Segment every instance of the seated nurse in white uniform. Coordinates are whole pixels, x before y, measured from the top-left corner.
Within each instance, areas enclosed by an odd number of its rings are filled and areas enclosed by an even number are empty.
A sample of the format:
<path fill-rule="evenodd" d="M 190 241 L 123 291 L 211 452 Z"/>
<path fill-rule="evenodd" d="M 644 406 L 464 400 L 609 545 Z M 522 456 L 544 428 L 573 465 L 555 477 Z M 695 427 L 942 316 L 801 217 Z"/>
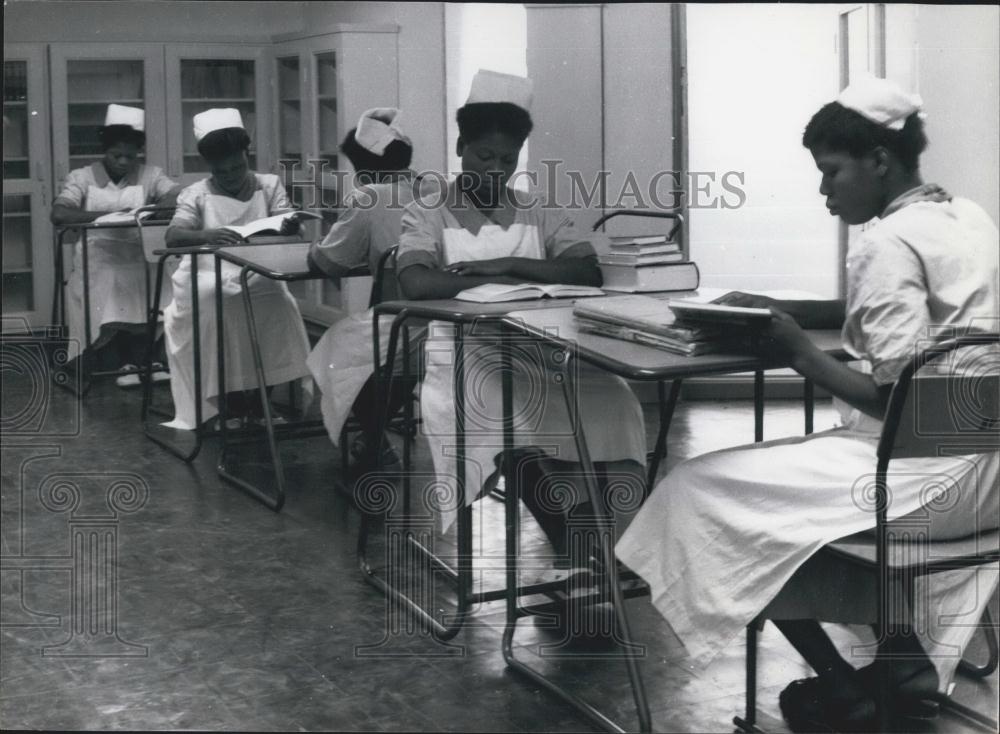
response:
<path fill-rule="evenodd" d="M 292 209 L 278 176 L 250 171 L 247 153 L 251 141 L 236 108 L 211 109 L 193 117 L 194 132 L 200 154 L 208 165 L 212 175 L 187 187 L 178 196 L 176 213 L 166 234 L 168 247 L 201 245 L 238 246 L 243 238 L 226 225 L 241 225 Z M 308 339 L 296 302 L 284 283 L 252 275 L 249 280 L 266 384 L 272 386 L 307 377 Z M 262 413 L 238 267 L 224 262 L 222 272 L 224 300 L 224 323 L 227 417 L 259 421 Z M 183 257 L 173 276 L 174 301 L 164 311 L 165 334 L 176 416 L 169 426 L 188 430 L 196 427 L 190 257 Z M 201 356 L 202 418 L 205 422 L 217 414 L 218 372 L 214 257 L 198 256 L 198 283 Z"/>
<path fill-rule="evenodd" d="M 857 481 L 874 473 L 881 420 L 892 385 L 920 345 L 937 334 L 998 330 L 998 229 L 980 207 L 921 180 L 918 157 L 926 146 L 919 100 L 889 81 L 866 78 L 854 83 L 812 117 L 802 138 L 822 176 L 819 191 L 831 213 L 852 226 L 871 221 L 847 253 L 848 287 L 842 334 L 846 351 L 870 363 L 870 373 L 853 369 L 813 347 L 799 323 L 828 326 L 837 303 L 782 302 L 737 293 L 727 300 L 737 305 L 771 306 L 775 316 L 769 335 L 794 368 L 852 408 L 842 427 L 805 437 L 763 443 L 704 455 L 679 465 L 659 483 L 615 549 L 620 559 L 650 584 L 654 603 L 697 662 L 706 664 L 773 600 L 776 624 L 819 675 L 790 684 L 780 695 L 781 709 L 792 730 L 872 731 L 878 662 L 857 669 L 843 659 L 816 620 L 870 624 L 872 599 L 860 587 L 854 595 L 826 585 L 822 572 L 797 573 L 824 544 L 874 527 L 874 513 L 853 495 Z M 900 719 L 920 708 L 922 697 L 948 687 L 963 652 L 996 585 L 996 568 L 927 576 L 917 582 L 917 633 L 891 641 L 894 714 Z M 930 539 L 942 540 L 996 527 L 998 502 L 998 453 L 958 457 L 896 459 L 890 465 L 891 519 L 917 512 L 930 519 Z M 943 497 L 934 498 L 942 476 L 950 478 Z"/>
<path fill-rule="evenodd" d="M 342 278 L 355 268 L 367 265 L 373 276 L 384 253 L 399 243 L 403 207 L 413 201 L 416 182 L 409 167 L 413 152 L 412 143 L 401 127 L 399 109 L 374 107 L 361 116 L 357 127 L 348 132 L 339 148 L 354 168 L 357 187 L 346 198 L 344 210 L 323 240 L 312 244 L 309 254 L 310 265 L 333 278 Z M 308 363 L 321 394 L 321 406 L 324 423 L 334 444 L 339 442 L 342 428 L 350 412 L 359 421 L 362 431 L 350 449 L 354 460 L 348 472 L 353 477 L 375 467 L 373 436 L 377 429 L 376 398 L 372 373 L 372 310 L 349 315 L 335 323 L 322 337 L 310 355 Z M 388 407 L 389 415 L 394 416 L 413 392 L 417 381 L 396 376 Z M 398 461 L 389 445 L 385 443 L 382 465 Z M 392 299 L 391 283 L 383 283 L 382 300 Z M 389 323 L 380 334 L 387 350 Z"/>
<path fill-rule="evenodd" d="M 145 145 L 145 117 L 142 109 L 110 104 L 107 111 L 104 125 L 97 130 L 104 157 L 100 161 L 70 172 L 53 204 L 50 219 L 58 227 L 92 222 L 103 214 L 129 210 L 152 204 L 171 208 L 181 188 L 158 167 L 140 163 L 138 158 Z M 102 350 L 114 364 L 106 367 L 134 367 L 142 363 L 147 348 L 145 335 L 146 313 L 145 277 L 147 265 L 136 229 L 96 229 L 88 232 L 88 265 L 91 339 L 93 354 L 87 356 L 88 362 L 95 361 Z M 69 330 L 69 357 L 73 358 L 86 346 L 82 270 L 82 240 L 75 246 L 73 267 L 66 298 L 66 312 Z M 137 374 L 118 378 L 119 385 L 139 384 Z"/>
<path fill-rule="evenodd" d="M 417 200 L 406 209 L 397 261 L 401 290 L 410 299 L 443 299 L 480 284 L 531 282 L 601 285 L 601 276 L 590 234 L 577 230 L 566 210 L 540 206 L 545 197 L 527 197 L 508 188 L 521 149 L 532 128 L 530 79 L 482 70 L 475 76 L 467 103 L 457 113 L 462 173 L 442 193 Z M 520 485 L 523 499 L 552 544 L 557 564 L 575 569 L 587 564 L 591 546 L 578 543 L 567 529 L 576 517 L 582 523 L 609 508 L 593 508 L 586 503 L 572 431 L 560 387 L 528 362 L 515 362 L 514 394 L 515 442 L 520 452 L 511 476 Z M 616 509 L 640 497 L 645 445 L 642 411 L 626 383 L 618 378 L 582 368 L 579 377 L 581 420 L 604 487 L 614 486 L 618 494 L 604 503 Z M 495 475 L 502 439 L 501 393 L 496 334 L 477 335 L 473 330 L 465 341 L 466 492 L 455 502 L 473 502 Z M 431 323 L 425 350 L 426 373 L 420 395 L 422 430 L 428 439 L 438 481 L 455 489 L 455 411 L 451 332 Z"/>

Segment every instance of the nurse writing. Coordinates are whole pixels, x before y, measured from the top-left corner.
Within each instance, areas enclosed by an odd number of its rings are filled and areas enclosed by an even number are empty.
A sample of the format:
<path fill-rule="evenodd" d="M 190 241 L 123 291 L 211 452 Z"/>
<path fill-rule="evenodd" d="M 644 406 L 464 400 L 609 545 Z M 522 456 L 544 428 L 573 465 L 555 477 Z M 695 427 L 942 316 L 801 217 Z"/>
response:
<path fill-rule="evenodd" d="M 112 104 L 107 109 L 104 125 L 97 130 L 104 157 L 100 161 L 70 172 L 53 204 L 50 219 L 58 227 L 92 222 L 103 214 L 129 210 L 152 204 L 171 208 L 181 187 L 165 175 L 160 168 L 138 162 L 145 143 L 145 115 L 142 109 Z M 93 353 L 84 357 L 92 368 L 97 362 L 99 352 L 116 367 L 134 368 L 144 360 L 146 352 L 145 334 L 146 314 L 146 262 L 137 231 L 132 228 L 97 229 L 87 232 L 91 342 Z M 86 344 L 82 270 L 82 238 L 75 246 L 73 272 L 69 279 L 66 307 L 69 332 L 69 358 L 75 358 L 81 346 Z M 138 375 L 124 375 L 116 381 L 123 387 L 140 384 Z"/>
<path fill-rule="evenodd" d="M 875 527 L 874 514 L 856 494 L 875 470 L 878 441 L 888 394 L 904 366 L 938 335 L 997 330 L 1000 249 L 997 228 L 981 207 L 922 180 L 918 159 L 925 146 L 920 99 L 887 80 L 864 76 L 812 116 L 802 138 L 820 173 L 819 192 L 831 214 L 852 226 L 869 222 L 847 252 L 848 287 L 842 334 L 845 350 L 870 364 L 868 370 L 853 369 L 817 349 L 781 302 L 740 294 L 728 299 L 738 304 L 771 306 L 774 316 L 768 336 L 796 371 L 826 389 L 847 406 L 843 426 L 820 433 L 715 452 L 682 463 L 661 480 L 615 549 L 620 559 L 650 584 L 654 606 L 662 613 L 697 663 L 706 665 L 782 592 L 768 614 L 819 676 L 790 684 L 780 695 L 781 711 L 793 730 L 873 731 L 875 726 L 873 692 L 882 660 L 857 668 L 842 657 L 817 621 L 871 623 L 872 602 L 863 583 L 851 594 L 819 572 L 797 573 L 824 544 Z M 898 720 L 919 710 L 921 699 L 936 691 L 947 691 L 959 660 L 996 586 L 996 568 L 957 570 L 916 580 L 916 632 L 890 640 L 893 712 Z M 999 454 L 896 459 L 889 465 L 890 520 L 907 515 L 928 520 L 931 541 L 968 536 L 997 526 Z M 804 321 L 827 324 L 836 314 L 836 303 L 786 305 Z M 995 353 L 983 364 L 997 364 Z"/>
<path fill-rule="evenodd" d="M 247 153 L 251 141 L 237 109 L 219 107 L 194 115 L 193 122 L 198 148 L 212 175 L 185 188 L 177 198 L 177 209 L 166 235 L 167 246 L 216 245 L 239 245 L 243 239 L 226 225 L 242 225 L 293 209 L 278 176 L 250 171 Z M 308 350 L 307 335 L 296 303 L 285 284 L 252 274 L 248 281 L 255 314 L 266 384 L 272 386 L 309 376 L 305 361 Z M 263 419 L 240 281 L 240 267 L 223 262 L 224 330 L 227 406 L 232 419 L 253 422 Z M 165 335 L 176 415 L 169 427 L 195 429 L 194 342 L 191 303 L 191 258 L 183 257 L 173 276 L 174 299 L 164 311 Z M 217 414 L 218 373 L 214 257 L 205 255 L 197 257 L 201 352 L 202 418 L 206 421 Z"/>

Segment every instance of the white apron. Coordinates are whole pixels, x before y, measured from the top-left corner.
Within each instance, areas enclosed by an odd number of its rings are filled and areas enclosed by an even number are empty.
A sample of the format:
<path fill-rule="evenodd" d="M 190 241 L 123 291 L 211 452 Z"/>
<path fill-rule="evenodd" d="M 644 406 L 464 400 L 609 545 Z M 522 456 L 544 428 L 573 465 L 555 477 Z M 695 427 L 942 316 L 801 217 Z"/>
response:
<path fill-rule="evenodd" d="M 146 306 L 145 275 L 147 266 L 137 230 L 130 229 L 96 229 L 87 232 L 88 248 L 88 269 L 90 312 L 90 337 L 93 349 L 99 347 L 114 333 L 106 330 L 102 338 L 101 327 L 106 324 L 146 324 Z M 77 241 L 74 249 L 73 270 L 69 279 L 66 297 L 66 317 L 70 340 L 68 345 L 69 359 L 75 358 L 86 347 L 83 284 L 82 239 Z M 129 185 L 119 188 L 110 183 L 106 188 L 90 186 L 85 197 L 84 211 L 113 211 L 144 206 L 146 195 L 142 185 Z"/>
<path fill-rule="evenodd" d="M 308 376 L 305 360 L 308 353 L 308 339 L 296 302 L 284 283 L 252 274 L 248 278 L 267 385 L 277 385 Z M 183 257 L 172 277 L 174 298 L 164 312 L 164 330 L 171 375 L 171 387 L 176 414 L 168 427 L 192 430 L 196 427 L 193 335 L 191 305 L 191 257 Z M 226 381 L 227 393 L 258 388 L 240 281 L 240 267 L 223 262 L 222 271 Z M 202 420 L 206 421 L 217 414 L 218 366 L 215 294 L 215 257 L 208 255 L 198 256 L 198 283 L 201 349 Z M 222 195 L 208 195 L 203 214 L 203 228 L 210 229 L 247 223 L 267 215 L 267 205 L 262 191 L 257 190 L 247 203 Z"/>
<path fill-rule="evenodd" d="M 615 548 L 619 559 L 651 585 L 651 599 L 698 664 L 706 664 L 776 597 L 788 580 L 822 545 L 874 527 L 874 512 L 863 499 L 875 470 L 880 422 L 867 419 L 814 435 L 755 444 L 706 454 L 680 464 L 661 480 Z M 966 536 L 973 531 L 969 518 L 997 520 L 999 454 L 970 457 L 907 458 L 891 462 L 887 479 L 892 493 L 890 520 L 921 512 L 929 518 L 931 540 Z M 916 598 L 930 601 L 918 605 L 916 629 L 922 644 L 937 669 L 942 691 L 946 688 L 998 579 L 994 568 L 937 574 L 917 581 Z M 941 488 L 947 493 L 932 504 L 940 510 L 922 511 Z M 832 619 L 828 621 L 861 622 L 856 619 Z M 849 599 L 830 606 L 850 606 Z"/>
<path fill-rule="evenodd" d="M 461 495 L 457 492 L 453 326 L 435 321 L 429 326 L 425 352 L 426 373 L 421 388 L 421 431 L 428 441 L 437 479 L 433 501 L 442 530 L 452 525 L 460 501 L 470 505 L 497 477 L 497 459 L 503 447 L 502 426 L 502 391 L 498 340 L 494 329 L 468 328 L 465 343 L 465 485 L 468 489 Z M 645 429 L 640 405 L 625 381 L 600 370 L 579 364 L 577 383 L 580 399 L 579 411 L 593 462 L 628 461 L 645 464 Z M 537 446 L 553 458 L 576 463 L 579 459 L 562 392 L 553 375 L 536 366 L 532 358 L 541 353 L 531 341 L 515 348 L 513 388 L 514 444 L 518 447 Z M 514 224 L 506 230 L 495 224 L 484 225 L 476 236 L 464 229 L 444 229 L 443 241 L 446 264 L 462 261 L 511 257 L 544 258 L 537 228 Z M 525 359 L 515 358 L 525 348 L 529 353 Z"/>

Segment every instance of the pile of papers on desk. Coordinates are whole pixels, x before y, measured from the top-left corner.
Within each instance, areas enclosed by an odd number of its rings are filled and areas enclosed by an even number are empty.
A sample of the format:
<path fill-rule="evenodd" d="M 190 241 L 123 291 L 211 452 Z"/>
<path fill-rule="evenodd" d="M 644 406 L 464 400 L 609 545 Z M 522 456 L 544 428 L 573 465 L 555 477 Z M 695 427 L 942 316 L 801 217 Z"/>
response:
<path fill-rule="evenodd" d="M 744 329 L 734 329 L 722 323 L 695 323 L 678 317 L 670 307 L 670 301 L 641 295 L 624 295 L 578 302 L 573 307 L 574 320 L 580 331 L 633 342 L 687 356 L 726 351 L 744 351 L 749 347 L 749 333 Z"/>

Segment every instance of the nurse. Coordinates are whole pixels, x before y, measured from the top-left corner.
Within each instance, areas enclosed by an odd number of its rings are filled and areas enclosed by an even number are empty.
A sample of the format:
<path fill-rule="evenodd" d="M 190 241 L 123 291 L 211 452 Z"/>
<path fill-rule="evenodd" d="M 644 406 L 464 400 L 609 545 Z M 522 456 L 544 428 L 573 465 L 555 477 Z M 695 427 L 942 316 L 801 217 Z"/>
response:
<path fill-rule="evenodd" d="M 292 209 L 278 176 L 250 171 L 247 153 L 251 141 L 237 109 L 221 108 L 205 111 L 192 118 L 198 149 L 212 175 L 185 188 L 178 197 L 176 212 L 166 233 L 167 246 L 239 245 L 243 238 L 226 226 L 245 224 Z M 307 335 L 296 303 L 285 284 L 255 275 L 248 278 L 262 354 L 266 385 L 272 386 L 309 376 L 305 361 L 308 351 Z M 223 262 L 224 326 L 227 412 L 246 421 L 259 421 L 262 415 L 240 279 L 240 267 Z M 164 311 L 165 334 L 176 416 L 168 426 L 183 429 L 196 429 L 190 257 L 183 257 L 173 276 L 174 299 Z M 198 256 L 198 281 L 201 353 L 202 417 L 205 422 L 217 414 L 218 370 L 214 257 Z"/>
<path fill-rule="evenodd" d="M 165 175 L 160 168 L 138 162 L 145 144 L 144 110 L 111 103 L 106 110 L 105 124 L 97 130 L 104 157 L 100 161 L 70 172 L 52 207 L 50 219 L 58 227 L 92 222 L 103 214 L 129 210 L 152 204 L 171 208 L 181 187 Z M 147 315 L 145 286 L 147 265 L 137 230 L 128 229 L 96 229 L 88 232 L 88 259 L 91 343 L 94 354 L 105 348 L 117 367 L 134 368 L 145 359 L 145 326 Z M 75 358 L 86 343 L 82 267 L 82 239 L 75 246 L 73 271 L 69 279 L 66 306 L 69 335 L 69 358 Z M 139 376 L 133 374 L 120 376 L 116 382 L 123 387 L 139 384 Z"/>
<path fill-rule="evenodd" d="M 781 710 L 793 730 L 871 731 L 875 725 L 872 692 L 882 660 L 857 670 L 841 657 L 817 621 L 869 623 L 864 587 L 851 595 L 828 591 L 822 573 L 796 573 L 824 544 L 874 527 L 874 515 L 851 491 L 874 472 L 881 420 L 892 385 L 921 344 L 938 334 L 996 330 L 1000 317 L 997 228 L 980 206 L 921 180 L 918 157 L 926 145 L 919 99 L 888 81 L 866 76 L 814 114 L 802 138 L 822 176 L 819 191 L 832 215 L 853 226 L 871 221 L 847 253 L 848 292 L 842 332 L 845 350 L 870 364 L 870 371 L 858 371 L 816 349 L 781 303 L 738 294 L 730 302 L 773 307 L 769 336 L 798 372 L 830 392 L 850 408 L 841 427 L 821 433 L 706 454 L 679 465 L 659 483 L 615 549 L 620 559 L 650 584 L 654 602 L 697 663 L 706 664 L 791 583 L 776 603 L 776 624 L 819 675 L 790 684 L 780 696 Z M 925 577 L 917 581 L 917 634 L 892 641 L 892 697 L 898 717 L 912 711 L 927 694 L 948 690 L 955 668 L 996 585 L 996 571 L 987 567 Z M 897 459 L 890 465 L 891 518 L 917 513 L 928 520 L 931 540 L 961 537 L 997 526 L 999 455 L 995 453 L 955 457 Z M 804 321 L 828 322 L 836 304 L 789 304 Z"/>
<path fill-rule="evenodd" d="M 442 194 L 417 200 L 406 209 L 397 261 L 400 286 L 408 299 L 450 299 L 462 290 L 486 283 L 534 282 L 600 285 L 601 277 L 590 236 L 576 228 L 565 210 L 541 207 L 540 200 L 514 191 L 508 185 L 521 149 L 532 128 L 530 79 L 482 70 L 475 75 L 467 102 L 457 114 L 462 172 Z M 518 482 L 525 502 L 553 545 L 556 565 L 576 570 L 587 565 L 591 547 L 567 530 L 573 518 L 592 526 L 595 512 L 606 513 L 608 508 L 593 508 L 586 502 L 578 455 L 560 387 L 531 359 L 515 360 L 514 393 L 514 432 L 518 455 L 507 479 Z M 438 483 L 435 494 L 447 486 L 455 503 L 471 503 L 495 481 L 502 443 L 501 388 L 496 334 L 471 331 L 465 341 L 466 491 L 457 488 L 452 336 L 448 326 L 431 323 L 425 350 L 426 371 L 420 395 L 422 430 L 429 443 Z M 581 397 L 580 414 L 603 487 L 616 487 L 610 506 L 618 508 L 641 499 L 641 473 L 645 458 L 645 436 L 640 405 L 624 380 L 581 367 L 577 380 Z M 454 515 L 442 513 L 443 525 Z"/>
<path fill-rule="evenodd" d="M 400 111 L 394 108 L 374 108 L 366 111 L 341 144 L 340 149 L 353 166 L 358 187 L 347 196 L 344 210 L 325 238 L 311 246 L 309 256 L 311 265 L 332 278 L 342 278 L 355 268 L 366 265 L 375 275 L 381 255 L 399 243 L 403 207 L 413 201 L 415 181 L 409 167 L 412 155 L 412 144 L 400 125 Z M 377 430 L 376 399 L 372 374 L 372 310 L 363 313 L 348 315 L 333 325 L 319 341 L 309 357 L 308 364 L 321 393 L 321 407 L 324 423 L 334 444 L 339 442 L 341 431 L 348 414 L 353 412 L 363 431 L 350 449 L 355 461 L 347 472 L 353 477 L 376 466 L 372 437 Z M 395 414 L 412 393 L 417 381 L 396 376 L 389 404 L 390 415 Z M 397 459 L 387 443 L 382 463 L 394 463 Z M 384 359 L 389 331 L 387 318 L 386 328 L 381 331 Z"/>

